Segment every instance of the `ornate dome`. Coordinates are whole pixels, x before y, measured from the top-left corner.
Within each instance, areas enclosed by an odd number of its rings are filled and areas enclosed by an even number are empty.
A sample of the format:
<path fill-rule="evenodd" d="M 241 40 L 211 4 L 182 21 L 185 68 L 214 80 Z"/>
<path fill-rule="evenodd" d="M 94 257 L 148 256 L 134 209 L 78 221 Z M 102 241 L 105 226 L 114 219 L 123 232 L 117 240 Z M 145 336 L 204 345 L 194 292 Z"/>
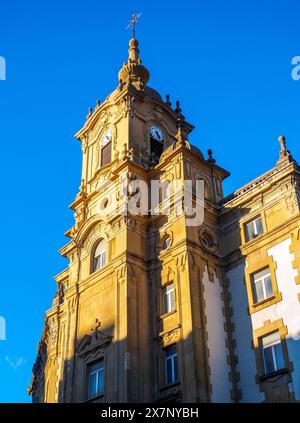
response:
<path fill-rule="evenodd" d="M 158 101 L 162 101 L 162 98 L 160 94 L 154 89 L 148 86 L 147 85 L 144 89 L 144 94 L 154 100 Z"/>

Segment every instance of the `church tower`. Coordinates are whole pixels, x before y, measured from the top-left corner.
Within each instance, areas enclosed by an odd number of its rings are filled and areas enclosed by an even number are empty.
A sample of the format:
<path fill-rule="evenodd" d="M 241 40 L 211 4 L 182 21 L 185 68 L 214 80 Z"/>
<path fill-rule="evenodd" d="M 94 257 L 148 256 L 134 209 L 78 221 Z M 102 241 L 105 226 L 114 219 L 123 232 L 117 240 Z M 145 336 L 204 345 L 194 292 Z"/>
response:
<path fill-rule="evenodd" d="M 285 137 L 279 136 L 279 159 L 273 168 L 223 199 L 222 181 L 230 174 L 217 164 L 210 149 L 207 158 L 188 140 L 193 127 L 185 118 L 178 102 L 172 107 L 169 95 L 164 101 L 160 94 L 148 85 L 151 75 L 140 59 L 138 42 L 133 29 L 127 60 L 119 71 L 117 88 L 100 104 L 99 100 L 94 111 L 90 107 L 84 127 L 75 135 L 82 147 L 81 183 L 79 191 L 70 207 L 74 212 L 74 225 L 65 234 L 70 240 L 59 252 L 68 259 L 68 267 L 56 277 L 57 290 L 51 309 L 46 312 L 44 327 L 29 389 L 33 402 L 105 402 L 109 403 L 146 402 L 300 402 L 300 276 L 300 167 L 287 148 Z M 131 22 L 134 28 L 136 15 Z"/>
<path fill-rule="evenodd" d="M 59 252 L 69 260 L 68 268 L 56 276 L 58 289 L 51 309 L 46 312 L 44 328 L 29 390 L 34 402 L 159 402 L 176 401 L 193 402 L 230 401 L 236 399 L 235 378 L 235 364 L 231 346 L 230 329 L 231 324 L 226 289 L 223 283 L 218 230 L 218 204 L 223 198 L 222 181 L 229 173 L 217 165 L 210 150 L 206 160 L 200 150 L 189 143 L 188 137 L 193 127 L 184 117 L 178 100 L 173 108 L 168 95 L 163 101 L 160 94 L 148 85 L 150 74 L 139 57 L 139 43 L 135 37 L 129 41 L 129 56 L 119 72 L 117 87 L 101 104 L 98 100 L 95 110 L 90 109 L 83 127 L 76 135 L 82 146 L 82 169 L 80 190 L 70 208 L 74 211 L 75 224 L 65 235 L 71 239 Z M 191 218 L 186 211 L 178 214 L 177 209 L 183 204 L 185 180 L 193 181 L 190 191 L 192 205 L 197 203 L 194 192 L 196 181 L 203 181 L 205 210 L 202 224 L 189 224 Z"/>

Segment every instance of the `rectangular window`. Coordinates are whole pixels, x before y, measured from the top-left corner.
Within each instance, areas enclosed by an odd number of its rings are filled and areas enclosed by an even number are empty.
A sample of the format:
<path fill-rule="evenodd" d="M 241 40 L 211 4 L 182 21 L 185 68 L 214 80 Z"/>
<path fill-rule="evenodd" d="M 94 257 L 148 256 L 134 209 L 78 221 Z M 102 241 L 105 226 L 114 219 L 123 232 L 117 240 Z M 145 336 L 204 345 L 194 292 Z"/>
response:
<path fill-rule="evenodd" d="M 99 360 L 99 361 L 93 363 L 89 365 L 88 366 L 88 399 L 90 399 L 103 394 L 104 390 L 104 365 L 103 360 Z"/>
<path fill-rule="evenodd" d="M 262 234 L 263 234 L 263 228 L 262 221 L 261 217 L 259 217 L 245 224 L 245 235 L 246 241 L 249 241 L 257 237 Z"/>
<path fill-rule="evenodd" d="M 163 314 L 169 313 L 175 309 L 175 296 L 174 283 L 171 283 L 164 288 L 162 292 L 163 304 Z"/>
<path fill-rule="evenodd" d="M 105 166 L 107 164 L 111 162 L 111 142 L 109 142 L 109 143 L 102 147 L 101 152 L 101 166 Z"/>
<path fill-rule="evenodd" d="M 274 294 L 272 284 L 271 275 L 268 267 L 265 269 L 252 275 L 253 295 L 254 299 L 254 303 L 257 303 L 266 299 L 273 297 Z"/>
<path fill-rule="evenodd" d="M 273 372 L 284 368 L 284 359 L 283 354 L 282 345 L 279 332 L 278 331 L 266 336 L 262 338 L 262 348 L 263 356 L 264 370 L 266 374 L 272 373 Z"/>
<path fill-rule="evenodd" d="M 177 355 L 177 351 L 176 345 L 171 346 L 165 349 L 165 380 L 166 384 L 170 384 L 174 383 L 178 381 L 178 372 Z"/>

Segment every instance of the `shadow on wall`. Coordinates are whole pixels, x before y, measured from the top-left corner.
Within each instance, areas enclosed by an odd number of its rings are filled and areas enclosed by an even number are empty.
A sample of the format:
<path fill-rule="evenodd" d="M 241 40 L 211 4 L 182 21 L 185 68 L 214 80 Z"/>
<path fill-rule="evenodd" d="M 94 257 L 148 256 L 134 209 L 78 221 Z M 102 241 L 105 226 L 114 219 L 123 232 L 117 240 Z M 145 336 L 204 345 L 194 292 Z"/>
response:
<path fill-rule="evenodd" d="M 187 402 L 191 400 L 195 402 L 209 402 L 209 383 L 206 372 L 201 366 L 203 359 L 199 357 L 194 357 L 193 340 L 191 334 L 186 341 L 179 341 L 175 344 L 171 339 L 164 345 L 162 339 L 152 338 L 152 342 L 147 346 L 151 349 L 147 352 L 148 358 L 142 352 L 132 348 L 129 354 L 128 339 L 117 342 L 113 342 L 113 335 L 114 327 L 94 329 L 91 334 L 84 336 L 76 342 L 76 353 L 75 358 L 64 361 L 59 384 L 56 383 L 57 375 L 60 371 L 54 348 L 52 360 L 51 348 L 47 359 L 45 342 L 40 344 L 39 351 L 39 357 L 34 367 L 35 376 L 33 378 L 30 389 L 34 402 L 46 402 L 79 403 L 83 402 L 110 403 L 156 402 L 163 403 Z M 178 377 L 174 374 L 174 380 L 166 383 L 165 353 L 167 348 L 176 346 L 177 351 Z M 203 376 L 206 384 L 201 398 L 200 390 L 203 386 Z M 198 367 L 198 376 L 194 377 L 196 371 Z M 194 365 L 197 360 L 199 366 Z M 193 377 L 189 377 L 191 373 Z"/>
<path fill-rule="evenodd" d="M 185 373 L 195 372 L 195 363 L 192 357 L 192 337 L 176 343 L 178 366 L 178 377 L 175 376 L 173 381 L 166 383 L 166 368 L 165 364 L 167 348 L 171 348 L 175 346 L 171 341 L 166 348 L 160 340 L 154 339 L 151 346 L 153 353 L 151 361 L 143 367 L 143 358 L 141 353 L 135 352 L 128 352 L 127 340 L 114 343 L 109 335 L 97 332 L 98 340 L 94 339 L 89 340 L 85 336 L 78 344 L 76 358 L 64 362 L 64 375 L 59 388 L 59 402 L 73 402 L 77 403 L 84 402 L 107 403 L 172 403 L 189 402 L 188 392 L 192 392 L 193 397 L 192 401 L 197 403 L 197 377 L 188 378 Z M 204 398 L 198 398 L 198 402 L 209 402 L 209 391 L 205 389 Z"/>
<path fill-rule="evenodd" d="M 165 353 L 167 348 L 175 345 L 171 338 L 166 344 L 162 339 L 153 339 L 149 355 L 157 358 L 151 360 L 145 367 L 141 367 L 143 358 L 141 353 L 137 351 L 128 352 L 129 347 L 126 339 L 119 342 L 113 342 L 113 335 L 114 327 L 101 329 L 94 329 L 91 334 L 84 336 L 76 342 L 76 357 L 65 361 L 61 370 L 55 354 L 56 348 L 47 355 L 47 349 L 45 341 L 40 341 L 38 357 L 34 369 L 34 374 L 29 391 L 32 395 L 33 401 L 39 403 L 48 402 L 77 403 L 85 402 L 108 403 L 154 402 L 165 403 L 188 402 L 211 402 L 212 388 L 209 383 L 207 356 L 203 357 L 204 350 L 196 349 L 197 337 L 190 335 L 188 339 L 176 342 L 178 366 L 178 379 L 166 384 Z M 299 386 L 293 386 L 292 373 L 294 366 L 288 354 L 287 344 L 284 340 L 282 346 L 283 355 L 282 368 L 266 374 L 263 362 L 263 354 L 261 346 L 252 350 L 255 354 L 258 369 L 257 374 L 253 374 L 253 382 L 265 396 L 265 402 L 295 402 L 295 391 Z M 289 350 L 299 350 L 299 341 L 288 339 Z M 60 371 L 62 380 L 57 384 L 57 375 Z M 242 402 L 253 402 L 245 397 Z M 229 376 L 224 373 L 224 377 Z"/>
<path fill-rule="evenodd" d="M 34 365 L 32 370 L 33 374 L 30 384 L 27 390 L 28 394 L 32 396 L 32 402 L 37 403 L 42 403 L 46 402 L 45 394 L 46 390 L 45 371 L 47 360 L 47 347 L 46 343 L 44 339 L 43 332 L 42 338 L 38 345 L 37 352 L 37 357 Z"/>

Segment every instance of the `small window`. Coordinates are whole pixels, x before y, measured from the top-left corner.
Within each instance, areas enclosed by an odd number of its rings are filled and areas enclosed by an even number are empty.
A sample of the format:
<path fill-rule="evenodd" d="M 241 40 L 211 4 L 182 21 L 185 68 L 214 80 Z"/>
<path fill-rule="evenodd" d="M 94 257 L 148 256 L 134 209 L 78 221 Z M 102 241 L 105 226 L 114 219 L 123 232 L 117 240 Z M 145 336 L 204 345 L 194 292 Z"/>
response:
<path fill-rule="evenodd" d="M 263 358 L 264 370 L 266 374 L 272 373 L 273 372 L 284 368 L 284 359 L 283 354 L 282 345 L 279 332 L 277 331 L 266 336 L 262 338 L 262 346 Z"/>
<path fill-rule="evenodd" d="M 262 221 L 261 217 L 259 217 L 245 224 L 245 237 L 247 242 L 257 237 L 262 234 L 263 234 L 263 228 Z"/>
<path fill-rule="evenodd" d="M 111 142 L 101 148 L 101 166 L 105 166 L 105 165 L 110 163 L 111 161 Z"/>
<path fill-rule="evenodd" d="M 171 346 L 165 349 L 165 380 L 166 384 L 170 384 L 175 383 L 178 381 L 178 370 L 177 355 L 177 351 L 176 345 Z"/>
<path fill-rule="evenodd" d="M 162 292 L 163 305 L 162 310 L 163 308 L 163 314 L 169 313 L 175 309 L 175 296 L 174 283 L 171 283 L 164 288 Z"/>
<path fill-rule="evenodd" d="M 171 237 L 169 236 L 165 236 L 162 241 L 161 245 L 161 249 L 164 251 L 166 250 L 170 247 L 171 243 Z"/>
<path fill-rule="evenodd" d="M 253 295 L 254 299 L 254 303 L 257 303 L 267 299 L 271 297 L 273 297 L 274 294 L 272 284 L 271 275 L 268 267 L 265 269 L 252 275 Z"/>
<path fill-rule="evenodd" d="M 103 359 L 88 365 L 87 371 L 88 373 L 88 399 L 90 399 L 103 394 L 104 392 L 104 366 Z"/>
<path fill-rule="evenodd" d="M 93 258 L 93 272 L 94 272 L 98 270 L 105 266 L 106 262 L 106 248 L 105 241 L 103 240 L 101 240 L 98 244 L 95 250 Z"/>

